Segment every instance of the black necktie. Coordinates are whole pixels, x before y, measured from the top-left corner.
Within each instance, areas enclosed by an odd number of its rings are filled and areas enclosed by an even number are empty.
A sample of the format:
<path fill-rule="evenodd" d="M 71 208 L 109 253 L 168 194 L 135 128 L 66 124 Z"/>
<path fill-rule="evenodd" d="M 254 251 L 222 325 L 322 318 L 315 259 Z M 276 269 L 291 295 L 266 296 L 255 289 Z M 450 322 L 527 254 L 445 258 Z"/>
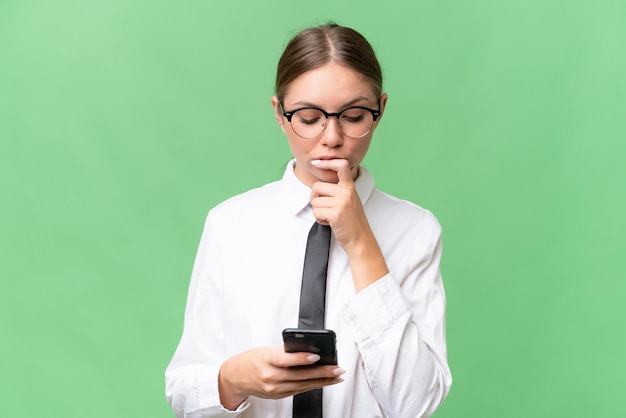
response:
<path fill-rule="evenodd" d="M 298 327 L 304 329 L 324 329 L 326 280 L 331 232 L 331 227 L 315 222 L 310 231 L 308 237 L 304 263 L 300 303 L 300 310 Z M 316 389 L 294 396 L 293 407 L 293 418 L 322 418 L 322 389 Z"/>

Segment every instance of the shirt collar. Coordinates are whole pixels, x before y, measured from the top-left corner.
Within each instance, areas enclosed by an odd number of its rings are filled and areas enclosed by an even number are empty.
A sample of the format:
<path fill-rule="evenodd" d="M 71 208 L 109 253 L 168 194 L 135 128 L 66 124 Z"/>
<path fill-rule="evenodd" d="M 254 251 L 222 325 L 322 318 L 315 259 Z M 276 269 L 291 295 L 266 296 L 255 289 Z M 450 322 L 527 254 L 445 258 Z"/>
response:
<path fill-rule="evenodd" d="M 296 176 L 294 171 L 295 159 L 288 163 L 281 181 L 281 187 L 291 213 L 295 215 L 310 207 L 309 203 L 310 201 L 311 189 L 299 180 Z M 355 183 L 356 190 L 364 206 L 371 195 L 374 188 L 374 180 L 369 171 L 362 166 L 359 166 L 359 175 Z"/>

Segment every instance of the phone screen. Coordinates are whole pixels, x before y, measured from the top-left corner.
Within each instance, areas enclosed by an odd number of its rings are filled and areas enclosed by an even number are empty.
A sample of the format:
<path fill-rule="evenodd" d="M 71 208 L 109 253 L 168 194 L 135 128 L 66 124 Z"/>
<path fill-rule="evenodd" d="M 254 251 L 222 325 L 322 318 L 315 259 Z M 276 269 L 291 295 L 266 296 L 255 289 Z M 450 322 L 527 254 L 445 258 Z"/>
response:
<path fill-rule="evenodd" d="M 282 332 L 285 352 L 306 352 L 320 355 L 320 359 L 315 365 L 337 365 L 336 336 L 333 330 L 309 330 L 288 328 Z"/>

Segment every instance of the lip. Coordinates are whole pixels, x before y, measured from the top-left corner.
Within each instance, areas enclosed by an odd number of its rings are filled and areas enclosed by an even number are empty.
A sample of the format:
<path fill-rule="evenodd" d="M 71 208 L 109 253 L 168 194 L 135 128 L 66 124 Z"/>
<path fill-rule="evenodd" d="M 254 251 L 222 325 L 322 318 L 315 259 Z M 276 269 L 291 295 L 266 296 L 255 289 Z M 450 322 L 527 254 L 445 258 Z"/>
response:
<path fill-rule="evenodd" d="M 310 160 L 332 160 L 339 159 L 348 161 L 349 167 L 349 169 L 352 173 L 354 170 L 354 166 L 351 165 L 349 160 L 348 159 L 348 158 L 336 156 L 329 156 L 325 155 L 327 156 L 322 156 L 313 158 Z M 325 170 L 326 172 L 326 168 L 321 170 Z"/>
<path fill-rule="evenodd" d="M 318 157 L 312 158 L 312 160 L 326 160 L 343 159 L 347 159 L 345 158 L 344 158 L 336 156 L 320 156 Z"/>

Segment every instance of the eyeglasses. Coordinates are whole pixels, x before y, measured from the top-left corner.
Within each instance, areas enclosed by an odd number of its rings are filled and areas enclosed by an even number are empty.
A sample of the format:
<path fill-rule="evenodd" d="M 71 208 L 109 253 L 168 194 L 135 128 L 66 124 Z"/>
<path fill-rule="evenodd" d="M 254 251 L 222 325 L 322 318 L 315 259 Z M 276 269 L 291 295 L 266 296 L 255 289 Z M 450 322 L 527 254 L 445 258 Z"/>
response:
<path fill-rule="evenodd" d="M 316 138 L 322 134 L 326 128 L 329 117 L 337 117 L 339 130 L 345 135 L 352 138 L 361 138 L 367 135 L 371 130 L 375 122 L 380 115 L 380 110 L 376 110 L 359 106 L 352 106 L 335 113 L 329 113 L 322 109 L 315 107 L 304 107 L 289 111 L 285 111 L 281 102 L 281 109 L 283 109 L 283 114 L 290 123 L 293 130 L 298 136 L 307 139 L 312 139 Z M 377 105 L 380 109 L 380 100 Z"/>

